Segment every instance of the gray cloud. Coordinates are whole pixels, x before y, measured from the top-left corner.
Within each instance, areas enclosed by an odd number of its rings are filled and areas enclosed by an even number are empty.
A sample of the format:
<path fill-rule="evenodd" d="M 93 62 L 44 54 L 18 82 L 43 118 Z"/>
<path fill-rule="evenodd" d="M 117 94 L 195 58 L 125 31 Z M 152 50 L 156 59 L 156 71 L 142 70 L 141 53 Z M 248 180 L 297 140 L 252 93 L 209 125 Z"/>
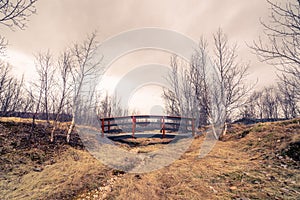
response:
<path fill-rule="evenodd" d="M 203 35 L 211 40 L 211 36 L 220 26 L 227 33 L 232 41 L 237 41 L 242 57 L 246 60 L 251 60 L 252 64 L 251 71 L 255 74 L 253 78 L 258 77 L 261 81 L 261 85 L 273 82 L 272 69 L 264 64 L 258 62 L 255 56 L 251 54 L 244 42 L 250 43 L 262 32 L 262 28 L 259 23 L 259 17 L 266 18 L 268 14 L 268 10 L 266 2 L 261 0 L 243 1 L 239 0 L 189 0 L 187 1 L 177 0 L 91 0 L 87 1 L 63 0 L 42 0 L 37 3 L 38 14 L 31 17 L 26 30 L 13 32 L 4 28 L 0 32 L 10 40 L 10 49 L 27 54 L 31 54 L 38 51 L 50 49 L 55 53 L 61 51 L 67 46 L 74 41 L 80 41 L 89 33 L 97 28 L 100 42 L 113 35 L 126 30 L 144 27 L 158 27 L 170 29 L 184 34 L 196 40 Z M 264 75 L 266 71 L 270 72 L 267 77 Z"/>

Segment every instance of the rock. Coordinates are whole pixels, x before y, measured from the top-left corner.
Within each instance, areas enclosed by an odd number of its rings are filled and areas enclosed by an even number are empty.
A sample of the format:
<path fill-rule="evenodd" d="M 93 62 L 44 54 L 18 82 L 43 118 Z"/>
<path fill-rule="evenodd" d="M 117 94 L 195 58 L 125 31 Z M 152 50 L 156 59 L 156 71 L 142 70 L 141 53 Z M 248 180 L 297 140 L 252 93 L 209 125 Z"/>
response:
<path fill-rule="evenodd" d="M 236 186 L 232 186 L 231 185 L 230 190 L 236 190 L 238 188 Z"/>
<path fill-rule="evenodd" d="M 280 188 L 280 190 L 286 193 L 289 193 L 290 191 L 288 189 L 284 188 Z"/>
<path fill-rule="evenodd" d="M 103 189 L 104 191 L 111 192 L 111 187 L 109 186 L 105 186 Z"/>
<path fill-rule="evenodd" d="M 40 167 L 36 167 L 32 169 L 34 170 L 32 171 L 39 172 L 40 172 L 44 169 Z"/>
<path fill-rule="evenodd" d="M 213 192 L 215 193 L 219 192 L 212 187 L 213 186 L 209 186 L 210 190 L 211 188 Z"/>
<path fill-rule="evenodd" d="M 287 165 L 283 164 L 281 164 L 279 165 L 285 169 L 287 168 Z"/>
<path fill-rule="evenodd" d="M 243 197 L 239 197 L 237 198 L 233 199 L 235 200 L 251 200 L 249 198 Z"/>

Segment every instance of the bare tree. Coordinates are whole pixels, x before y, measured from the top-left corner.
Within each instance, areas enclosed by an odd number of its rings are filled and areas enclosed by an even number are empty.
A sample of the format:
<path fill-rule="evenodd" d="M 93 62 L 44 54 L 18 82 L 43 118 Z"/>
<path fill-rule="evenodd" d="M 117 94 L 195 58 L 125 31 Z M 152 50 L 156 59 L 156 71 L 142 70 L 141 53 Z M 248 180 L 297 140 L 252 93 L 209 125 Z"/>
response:
<path fill-rule="evenodd" d="M 50 125 L 50 117 L 49 108 L 50 108 L 49 104 L 49 99 L 51 92 L 52 87 L 53 85 L 55 69 L 53 62 L 53 57 L 50 53 L 49 51 L 45 53 L 39 53 L 36 57 L 36 69 L 38 76 L 39 80 L 38 83 L 34 83 L 37 87 L 38 90 L 41 91 L 42 98 L 41 103 L 46 120 L 48 125 Z"/>
<path fill-rule="evenodd" d="M 33 135 L 33 133 L 35 126 L 35 121 L 37 117 L 39 110 L 40 112 L 40 108 L 42 97 L 42 89 L 41 85 L 32 84 L 28 90 L 27 88 L 27 92 L 29 97 L 32 101 L 31 111 L 32 115 L 32 121 L 31 130 L 30 139 Z M 39 88 L 37 92 L 36 88 Z"/>
<path fill-rule="evenodd" d="M 263 98 L 263 91 L 254 91 L 249 97 L 246 103 L 241 109 L 241 116 L 245 118 L 258 118 L 263 119 L 264 115 Z"/>
<path fill-rule="evenodd" d="M 19 110 L 20 108 L 22 99 L 21 94 L 24 79 L 22 75 L 22 77 L 20 81 L 19 79 L 14 77 L 11 73 L 12 67 L 7 63 L 1 61 L 0 64 L 0 107 L 1 115 L 6 116 L 10 113 L 12 113 Z"/>
<path fill-rule="evenodd" d="M 26 23 L 28 19 L 28 17 L 35 13 L 36 13 L 35 2 L 36 4 L 37 0 L 1 0 L 0 3 L 0 24 L 1 24 L 10 28 L 12 30 L 14 26 L 20 29 L 24 29 L 26 27 Z M 4 55 L 5 53 L 6 48 L 7 44 L 7 39 L 6 41 L 5 37 L 0 34 L 0 55 Z"/>
<path fill-rule="evenodd" d="M 209 118 L 211 118 L 212 117 L 210 112 L 211 110 L 211 89 L 209 85 L 208 74 L 209 67 L 208 64 L 208 43 L 202 36 L 201 38 L 198 47 L 195 51 L 195 54 L 192 56 L 190 64 L 190 78 L 195 95 L 197 101 L 196 102 L 198 107 L 197 112 L 199 112 L 199 125 L 207 125 L 209 122 Z"/>
<path fill-rule="evenodd" d="M 284 73 L 286 78 L 289 78 L 284 81 L 295 88 L 298 95 L 300 95 L 300 50 L 300 22 L 299 18 L 300 14 L 300 0 L 288 0 L 284 3 L 276 3 L 270 0 L 267 1 L 270 7 L 270 19 L 269 23 L 261 21 L 261 23 L 265 29 L 264 33 L 265 33 L 264 38 L 259 38 L 259 40 L 254 42 L 254 45 L 251 47 L 259 57 L 261 61 L 268 63 L 275 66 Z"/>
<path fill-rule="evenodd" d="M 282 110 L 286 119 L 295 118 L 299 112 L 298 110 L 297 99 L 296 88 L 290 85 L 289 83 L 289 79 L 284 75 L 283 74 L 282 80 L 278 83 L 279 95 L 279 99 L 281 107 Z"/>
<path fill-rule="evenodd" d="M 96 34 L 94 33 L 89 35 L 87 39 L 81 44 L 75 44 L 72 49 L 73 57 L 74 55 L 74 60 L 71 70 L 73 82 L 73 98 L 71 103 L 72 113 L 72 119 L 71 124 L 67 133 L 67 142 L 70 142 L 70 136 L 75 126 L 75 121 L 78 109 L 79 104 L 79 100 L 81 99 L 82 92 L 84 85 L 87 85 L 87 82 L 94 82 L 92 81 L 96 76 L 96 75 L 100 73 L 98 69 L 101 59 L 97 60 L 99 61 L 92 60 L 92 56 L 93 56 L 96 49 Z"/>
<path fill-rule="evenodd" d="M 270 119 L 278 119 L 279 117 L 279 94 L 275 87 L 271 87 L 268 87 L 263 90 L 263 107 L 264 109 L 263 113 L 265 114 L 265 118 Z"/>
<path fill-rule="evenodd" d="M 170 73 L 166 78 L 173 90 L 165 89 L 164 92 L 163 97 L 165 100 L 165 104 L 167 105 L 171 105 L 172 106 L 165 109 L 171 114 L 175 113 L 179 115 L 182 115 L 182 105 L 181 107 L 182 100 L 180 91 L 181 89 L 180 88 L 178 66 L 177 56 L 175 55 L 173 55 L 170 59 L 171 72 Z M 168 109 L 172 108 L 171 109 L 171 110 Z"/>
<path fill-rule="evenodd" d="M 213 60 L 220 78 L 219 79 L 219 84 L 221 89 L 220 93 L 223 103 L 225 111 L 225 119 L 229 121 L 233 111 L 245 104 L 246 100 L 246 96 L 253 87 L 244 83 L 248 74 L 249 65 L 238 62 L 237 57 L 237 48 L 236 44 L 232 45 L 229 44 L 228 39 L 220 28 L 215 35 L 214 33 L 214 58 Z M 225 125 L 223 135 L 226 133 L 227 125 L 225 122 Z"/>
<path fill-rule="evenodd" d="M 57 74 L 58 79 L 56 84 L 56 88 L 57 90 L 53 96 L 54 99 L 53 102 L 57 101 L 57 104 L 53 103 L 53 113 L 55 113 L 52 131 L 51 132 L 50 141 L 53 142 L 54 140 L 54 133 L 57 127 L 57 124 L 60 118 L 61 113 L 62 113 L 64 108 L 66 105 L 71 92 L 71 86 L 70 82 L 71 76 L 72 56 L 70 51 L 66 49 L 66 51 L 62 53 L 58 61 L 58 73 L 60 74 Z"/>
<path fill-rule="evenodd" d="M 0 2 L 0 23 L 11 28 L 14 26 L 19 27 L 17 28 L 24 29 L 26 26 L 27 18 L 32 15 L 36 13 L 35 2 L 36 4 L 37 0 L 3 0 L 1 1 Z"/>
<path fill-rule="evenodd" d="M 120 97 L 116 94 L 111 97 L 112 106 L 113 110 L 112 108 L 112 114 L 115 116 L 124 116 L 128 115 L 127 111 L 121 104 L 121 97 Z"/>
<path fill-rule="evenodd" d="M 268 119 L 276 120 L 282 118 L 288 119 L 297 117 L 299 111 L 299 106 L 297 100 L 295 88 L 291 86 L 286 79 L 283 75 L 283 79 L 275 85 L 264 88 L 258 91 L 254 91 L 250 96 L 245 106 L 242 110 L 243 117 L 258 118 L 262 120 L 270 120 Z M 247 112 L 247 116 L 245 115 Z"/>
<path fill-rule="evenodd" d="M 2 36 L 0 34 L 0 56 L 1 56 L 5 55 L 6 49 L 8 43 L 6 39 Z"/>
<path fill-rule="evenodd" d="M 165 101 L 165 108 L 167 115 L 178 116 L 180 116 L 180 106 L 177 98 L 174 92 L 168 89 L 164 89 L 162 97 Z"/>
<path fill-rule="evenodd" d="M 14 113 L 17 111 L 19 111 L 21 100 L 21 92 L 24 79 L 23 80 L 23 76 L 21 80 L 19 80 L 13 77 L 12 78 L 11 76 L 6 85 L 6 89 L 3 96 L 1 104 L 1 107 L 2 115 L 5 116 L 9 113 Z"/>
<path fill-rule="evenodd" d="M 11 66 L 7 63 L 5 62 L 0 60 L 0 98 L 4 97 L 3 96 L 3 94 L 5 90 L 6 84 L 9 78 L 9 73 L 11 69 Z"/>
<path fill-rule="evenodd" d="M 31 136 L 33 132 L 35 127 L 35 122 L 38 117 L 38 115 L 42 114 L 46 116 L 45 117 L 47 122 L 47 128 L 50 124 L 49 109 L 49 101 L 50 91 L 52 84 L 54 72 L 53 60 L 52 56 L 49 52 L 43 53 L 38 53 L 35 57 L 35 64 L 37 75 L 37 80 L 30 82 L 30 86 L 27 89 L 28 96 L 32 99 L 32 104 L 31 108 L 32 116 L 32 121 Z"/>
<path fill-rule="evenodd" d="M 214 33 L 214 64 L 217 69 L 217 71 L 220 76 L 221 93 L 221 97 L 224 101 L 226 112 L 226 118 L 229 118 L 233 110 L 239 107 L 244 104 L 246 100 L 245 98 L 248 93 L 253 87 L 253 86 L 250 87 L 244 83 L 248 74 L 249 65 L 238 62 L 237 57 L 237 48 L 236 44 L 230 46 L 227 36 L 223 33 L 220 28 L 215 35 Z"/>
<path fill-rule="evenodd" d="M 24 29 L 28 20 L 28 17 L 36 13 L 35 2 L 36 4 L 37 0 L 0 0 L 0 24 L 10 28 L 13 31 L 15 26 L 20 29 Z M 11 77 L 8 79 L 7 77 L 8 73 L 8 64 L 0 60 L 0 96 L 6 92 L 5 96 L 6 96 L 4 101 L 2 101 L 2 110 L 6 110 L 4 112 L 8 110 L 15 111 L 20 105 L 24 101 L 20 96 L 22 88 L 23 82 L 23 77 L 21 83 L 16 79 Z M 4 36 L 0 35 L 0 56 L 5 56 L 7 45 L 8 43 Z M 5 82 L 9 80 L 9 84 L 7 86 Z M 4 90 L 4 86 L 6 86 L 6 90 Z"/>
<path fill-rule="evenodd" d="M 30 112 L 34 110 L 33 108 L 34 106 L 34 101 L 31 97 L 30 92 L 29 92 L 25 90 L 24 91 L 22 94 L 20 110 L 24 115 L 29 113 Z"/>
<path fill-rule="evenodd" d="M 171 57 L 171 63 L 172 70 L 167 79 L 174 91 L 164 91 L 164 97 L 166 101 L 167 108 L 172 112 L 176 111 L 178 106 L 181 115 L 193 117 L 200 116 L 200 124 L 205 126 L 208 122 L 215 123 L 219 123 L 221 118 L 230 119 L 234 111 L 241 107 L 246 101 L 246 96 L 253 87 L 245 84 L 245 80 L 248 74 L 249 65 L 237 61 L 237 49 L 236 45 L 230 45 L 226 36 L 220 28 L 217 33 L 213 35 L 214 41 L 214 50 L 213 63 L 216 69 L 215 73 L 213 73 L 208 65 L 209 61 L 207 48 L 208 44 L 202 37 L 197 48 L 188 65 L 184 63 L 180 62 L 176 56 Z M 226 125 L 224 128 L 223 135 L 226 131 Z M 182 68 L 180 72 L 180 67 Z"/>
<path fill-rule="evenodd" d="M 98 116 L 105 117 L 111 117 L 112 113 L 112 109 L 111 102 L 109 95 L 108 96 L 107 92 L 103 100 L 101 102 L 100 100 L 100 105 L 98 105 L 98 109 L 97 109 L 98 111 L 97 112 Z"/>

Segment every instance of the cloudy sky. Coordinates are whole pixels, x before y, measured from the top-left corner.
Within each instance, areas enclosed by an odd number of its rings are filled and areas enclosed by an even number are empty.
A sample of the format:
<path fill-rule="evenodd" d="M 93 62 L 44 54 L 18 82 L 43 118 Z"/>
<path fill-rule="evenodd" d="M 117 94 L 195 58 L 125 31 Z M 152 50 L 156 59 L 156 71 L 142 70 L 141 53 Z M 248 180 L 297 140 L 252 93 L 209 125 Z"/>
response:
<path fill-rule="evenodd" d="M 31 16 L 24 31 L 14 31 L 2 26 L 1 33 L 9 40 L 8 55 L 11 63 L 19 73 L 23 71 L 28 79 L 34 71 L 33 55 L 38 52 L 49 50 L 55 54 L 59 53 L 76 41 L 81 41 L 90 33 L 97 29 L 99 42 L 119 33 L 129 30 L 146 27 L 157 27 L 172 30 L 185 35 L 196 41 L 203 35 L 211 42 L 213 33 L 221 27 L 228 36 L 231 42 L 238 42 L 240 59 L 251 63 L 249 82 L 259 79 L 257 88 L 274 83 L 276 77 L 273 68 L 258 61 L 256 56 L 252 54 L 246 44 L 250 44 L 263 32 L 262 27 L 259 23 L 259 19 L 267 21 L 269 8 L 265 0 L 254 0 L 250 1 L 242 0 L 150 0 L 74 0 L 40 0 L 37 4 L 37 15 Z M 134 52 L 122 57 L 113 64 L 111 70 L 107 72 L 104 82 L 105 87 L 111 90 L 121 77 L 136 66 L 148 63 L 159 63 L 167 65 L 169 60 L 170 54 L 162 52 L 150 51 Z M 148 99 L 147 113 L 154 106 L 160 103 L 161 89 L 155 85 L 152 89 L 147 85 L 144 89 L 136 90 L 132 95 L 129 104 L 138 108 L 145 107 L 145 102 L 139 103 L 143 98 Z"/>

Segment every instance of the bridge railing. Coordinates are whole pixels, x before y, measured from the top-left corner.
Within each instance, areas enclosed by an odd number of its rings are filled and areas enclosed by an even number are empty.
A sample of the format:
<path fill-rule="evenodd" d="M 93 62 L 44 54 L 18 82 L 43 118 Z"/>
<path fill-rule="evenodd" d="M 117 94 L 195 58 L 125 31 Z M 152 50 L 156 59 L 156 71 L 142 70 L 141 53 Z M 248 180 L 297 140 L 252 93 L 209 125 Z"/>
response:
<path fill-rule="evenodd" d="M 113 133 L 132 132 L 132 138 L 136 132 L 160 130 L 162 134 L 162 137 L 165 137 L 165 132 L 168 131 L 176 132 L 180 130 L 181 131 L 191 131 L 194 136 L 195 134 L 195 120 L 192 118 L 173 116 L 149 115 L 131 115 L 133 116 L 116 117 L 100 118 L 101 124 L 102 134 L 104 137 L 104 133 Z"/>

